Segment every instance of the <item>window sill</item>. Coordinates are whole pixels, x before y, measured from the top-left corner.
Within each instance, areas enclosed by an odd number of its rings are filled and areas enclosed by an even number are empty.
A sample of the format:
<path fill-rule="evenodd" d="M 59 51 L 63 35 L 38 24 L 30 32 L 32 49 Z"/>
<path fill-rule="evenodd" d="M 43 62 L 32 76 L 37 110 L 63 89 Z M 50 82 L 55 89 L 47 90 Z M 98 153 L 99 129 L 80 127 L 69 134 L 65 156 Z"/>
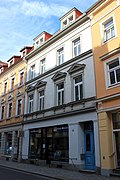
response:
<path fill-rule="evenodd" d="M 110 85 L 106 88 L 108 89 L 117 88 L 119 85 L 120 87 L 120 83 L 112 85 Z"/>
<path fill-rule="evenodd" d="M 113 40 L 118 37 L 116 36 L 113 37 L 105 41 L 102 41 L 102 45 L 104 45 Z"/>

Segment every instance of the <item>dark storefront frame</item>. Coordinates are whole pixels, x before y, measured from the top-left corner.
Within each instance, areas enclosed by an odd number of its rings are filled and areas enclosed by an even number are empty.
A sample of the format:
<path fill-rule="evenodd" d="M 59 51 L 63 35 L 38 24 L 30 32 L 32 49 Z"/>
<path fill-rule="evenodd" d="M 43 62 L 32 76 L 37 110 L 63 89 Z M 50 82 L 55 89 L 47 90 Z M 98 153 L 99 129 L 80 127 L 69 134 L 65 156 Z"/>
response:
<path fill-rule="evenodd" d="M 52 127 L 40 128 L 30 130 L 29 143 L 29 158 L 34 159 L 38 158 L 36 159 L 47 160 L 49 157 L 51 160 L 62 161 L 68 161 L 69 159 L 69 144 L 68 129 L 68 125 L 63 125 L 61 126 L 56 126 Z"/>

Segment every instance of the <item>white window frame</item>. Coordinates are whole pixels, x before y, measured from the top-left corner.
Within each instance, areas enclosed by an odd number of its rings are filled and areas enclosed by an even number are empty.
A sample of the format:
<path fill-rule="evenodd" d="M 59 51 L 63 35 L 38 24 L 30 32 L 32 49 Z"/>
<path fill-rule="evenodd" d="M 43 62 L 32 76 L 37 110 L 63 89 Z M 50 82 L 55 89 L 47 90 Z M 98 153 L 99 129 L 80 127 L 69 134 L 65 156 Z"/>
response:
<path fill-rule="evenodd" d="M 38 97 L 39 96 L 38 100 L 39 98 L 38 105 L 38 110 L 40 110 L 40 111 L 44 109 L 45 103 L 45 89 L 41 89 L 41 91 L 40 89 L 38 93 L 39 93 Z M 43 92 L 43 95 L 40 95 L 41 92 Z"/>
<path fill-rule="evenodd" d="M 18 99 L 17 100 L 16 112 L 16 116 L 20 116 L 22 113 L 22 98 L 20 98 Z M 18 104 L 19 100 L 21 100 L 21 111 L 19 115 L 18 113 L 18 108 L 19 102 Z"/>
<path fill-rule="evenodd" d="M 81 37 L 80 36 L 78 37 L 72 41 L 73 47 L 73 57 L 75 57 L 81 54 Z M 77 49 L 76 51 L 76 55 L 75 52 L 75 47 Z M 75 44 L 76 43 L 78 44 Z"/>
<path fill-rule="evenodd" d="M 120 69 L 120 58 L 118 57 L 115 58 L 110 60 L 105 63 L 105 73 L 106 77 L 105 75 L 106 79 L 107 87 L 113 87 L 119 85 L 120 85 L 120 81 L 117 81 L 117 78 L 116 71 Z M 118 60 L 119 61 L 119 65 L 113 68 L 109 69 L 109 65 L 115 62 L 116 61 Z M 111 85 L 110 73 L 113 72 L 114 74 L 115 79 L 115 83 L 112 83 Z"/>
<path fill-rule="evenodd" d="M 78 101 L 76 99 L 76 87 L 78 87 L 78 100 L 84 99 L 83 98 L 83 73 L 82 73 L 78 75 L 73 78 L 74 84 L 74 101 Z M 75 83 L 75 79 L 80 77 L 81 75 L 82 77 L 82 81 L 81 81 L 77 83 Z M 82 99 L 81 97 L 81 93 L 80 88 L 82 84 Z"/>
<path fill-rule="evenodd" d="M 20 71 L 19 75 L 19 79 L 18 86 L 22 86 L 24 83 L 24 73 L 25 75 L 24 71 Z M 21 74 L 23 74 L 23 82 L 21 84 Z"/>
<path fill-rule="evenodd" d="M 10 101 L 8 104 L 8 110 L 7 117 L 10 118 L 12 117 L 13 105 L 14 104 Z M 9 110 L 10 104 L 12 104 L 11 112 L 11 116 L 9 116 L 10 112 L 10 108 Z"/>
<path fill-rule="evenodd" d="M 11 91 L 14 90 L 15 82 L 15 76 L 13 76 L 12 78 L 11 76 L 10 85 L 10 89 Z M 12 88 L 12 81 L 14 78 L 14 84 Z"/>
<path fill-rule="evenodd" d="M 34 111 L 34 94 L 32 93 L 28 95 L 28 113 L 32 113 Z M 33 96 L 33 99 L 30 99 L 31 96 Z M 31 108 L 30 107 L 31 106 Z M 31 110 L 30 110 L 31 109 Z"/>
<path fill-rule="evenodd" d="M 40 74 L 46 73 L 45 72 L 46 60 L 44 57 L 41 61 L 40 59 Z"/>
<path fill-rule="evenodd" d="M 3 120 L 5 116 L 5 105 L 1 105 L 1 108 L 0 119 Z M 1 110 L 4 108 L 4 111 Z M 2 118 L 2 116 L 3 116 L 3 117 Z"/>
<path fill-rule="evenodd" d="M 56 83 L 57 89 L 57 105 L 60 106 L 58 105 L 63 105 L 65 100 L 64 97 L 65 99 L 65 94 L 64 96 L 65 92 L 64 90 L 65 90 L 63 86 L 63 88 L 59 89 L 59 87 L 58 89 L 59 85 L 63 84 L 64 87 L 64 83 L 65 82 L 61 82 L 57 84 Z M 58 99 L 58 97 L 59 99 L 58 94 L 60 94 L 60 103 Z"/>
<path fill-rule="evenodd" d="M 34 79 L 35 77 L 35 64 L 34 64 L 30 66 L 30 80 Z M 33 67 L 34 67 L 34 68 L 33 69 Z"/>
<path fill-rule="evenodd" d="M 64 47 L 61 47 L 61 48 L 57 50 L 57 64 L 60 65 L 64 63 Z"/>
<path fill-rule="evenodd" d="M 102 37 L 102 43 L 104 44 L 111 40 L 117 36 L 116 26 L 115 21 L 115 15 L 113 15 L 111 16 L 106 19 L 101 23 L 100 24 L 101 33 Z M 106 33 L 105 32 L 106 30 L 110 30 L 110 33 L 113 26 L 114 28 L 114 33 L 113 37 L 111 33 L 111 36 L 108 40 L 106 37 Z M 106 28 L 105 27 L 105 23 L 106 25 L 109 21 L 110 23 L 110 20 L 113 20 L 113 24 L 109 26 Z"/>

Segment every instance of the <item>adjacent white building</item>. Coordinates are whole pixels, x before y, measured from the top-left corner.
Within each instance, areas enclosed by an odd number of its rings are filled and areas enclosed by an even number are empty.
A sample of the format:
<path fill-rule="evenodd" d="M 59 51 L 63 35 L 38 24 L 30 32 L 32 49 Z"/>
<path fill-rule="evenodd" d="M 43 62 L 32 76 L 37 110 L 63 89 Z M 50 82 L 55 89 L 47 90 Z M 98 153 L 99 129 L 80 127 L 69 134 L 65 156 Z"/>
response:
<path fill-rule="evenodd" d="M 62 161 L 67 163 L 76 165 L 80 168 L 91 169 L 96 169 L 100 167 L 99 152 L 98 122 L 97 117 L 95 97 L 96 97 L 95 87 L 94 68 L 91 33 L 90 19 L 75 8 L 60 18 L 61 28 L 58 32 L 53 35 L 46 32 L 42 33 L 34 39 L 34 50 L 26 56 L 27 64 L 27 78 L 26 83 L 25 106 L 25 111 L 23 127 L 24 133 L 23 141 L 22 158 L 25 159 L 39 159 L 41 162 L 50 158 L 53 161 Z"/>

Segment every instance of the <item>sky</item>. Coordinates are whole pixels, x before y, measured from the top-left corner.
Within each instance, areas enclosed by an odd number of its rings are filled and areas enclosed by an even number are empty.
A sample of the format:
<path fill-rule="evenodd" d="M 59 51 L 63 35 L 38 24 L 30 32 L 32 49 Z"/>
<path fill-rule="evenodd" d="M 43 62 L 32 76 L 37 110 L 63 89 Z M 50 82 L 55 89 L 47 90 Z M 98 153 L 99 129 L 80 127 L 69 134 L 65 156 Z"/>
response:
<path fill-rule="evenodd" d="M 10 59 L 13 55 L 19 55 L 19 51 L 25 46 L 29 46 L 33 45 L 33 39 L 38 35 L 44 31 L 46 31 L 51 34 L 53 34 L 60 29 L 60 22 L 59 18 L 63 16 L 63 15 L 74 7 L 75 7 L 82 12 L 85 12 L 90 6 L 94 4 L 97 0 L 0 0 L 0 60 L 5 62 Z"/>

